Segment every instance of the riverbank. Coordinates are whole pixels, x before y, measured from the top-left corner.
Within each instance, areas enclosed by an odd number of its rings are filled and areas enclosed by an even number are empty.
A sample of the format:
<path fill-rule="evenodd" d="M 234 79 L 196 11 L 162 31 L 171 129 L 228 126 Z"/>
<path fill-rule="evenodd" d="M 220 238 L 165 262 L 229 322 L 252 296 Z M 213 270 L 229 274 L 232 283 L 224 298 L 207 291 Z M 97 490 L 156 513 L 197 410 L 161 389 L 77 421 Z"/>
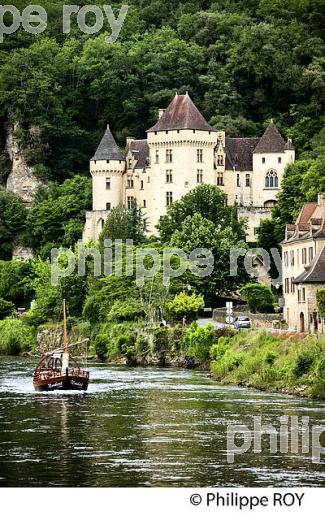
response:
<path fill-rule="evenodd" d="M 264 391 L 274 391 L 312 398 L 325 399 L 325 339 L 307 335 L 305 338 L 289 337 L 284 334 L 273 335 L 264 331 L 243 331 L 231 338 L 220 338 L 217 345 L 211 347 L 211 372 L 214 379 L 223 384 L 233 384 L 241 386 L 252 387 Z"/>

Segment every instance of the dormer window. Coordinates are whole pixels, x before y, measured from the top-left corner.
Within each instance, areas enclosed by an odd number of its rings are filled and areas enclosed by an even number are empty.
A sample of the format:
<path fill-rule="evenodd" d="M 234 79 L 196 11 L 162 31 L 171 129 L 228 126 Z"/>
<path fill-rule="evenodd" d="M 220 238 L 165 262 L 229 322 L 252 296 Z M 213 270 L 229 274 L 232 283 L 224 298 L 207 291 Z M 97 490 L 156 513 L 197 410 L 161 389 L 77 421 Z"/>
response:
<path fill-rule="evenodd" d="M 132 169 L 132 158 L 130 158 L 128 162 L 128 165 L 129 169 Z"/>

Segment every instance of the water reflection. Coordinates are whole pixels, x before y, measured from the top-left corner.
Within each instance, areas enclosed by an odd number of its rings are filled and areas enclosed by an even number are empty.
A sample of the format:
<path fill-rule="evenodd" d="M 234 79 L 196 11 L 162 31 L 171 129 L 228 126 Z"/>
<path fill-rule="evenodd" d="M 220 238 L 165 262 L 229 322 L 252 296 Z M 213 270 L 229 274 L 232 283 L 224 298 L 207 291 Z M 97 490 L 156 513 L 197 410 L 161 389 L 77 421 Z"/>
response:
<path fill-rule="evenodd" d="M 31 382 L 32 364 L 23 359 L 1 358 L 0 366 L 0 486 L 285 486 L 296 485 L 325 486 L 325 464 L 313 465 L 309 455 L 289 455 L 270 454 L 266 442 L 262 454 L 247 453 L 237 458 L 235 464 L 229 465 L 226 460 L 226 427 L 230 423 L 251 425 L 253 415 L 263 415 L 263 423 L 277 424 L 280 415 L 310 416 L 311 423 L 324 424 L 324 403 L 278 395 L 266 394 L 239 388 L 218 387 L 205 373 L 184 370 L 134 369 L 94 364 L 91 368 L 92 381 L 87 393 L 69 392 L 35 393 Z"/>

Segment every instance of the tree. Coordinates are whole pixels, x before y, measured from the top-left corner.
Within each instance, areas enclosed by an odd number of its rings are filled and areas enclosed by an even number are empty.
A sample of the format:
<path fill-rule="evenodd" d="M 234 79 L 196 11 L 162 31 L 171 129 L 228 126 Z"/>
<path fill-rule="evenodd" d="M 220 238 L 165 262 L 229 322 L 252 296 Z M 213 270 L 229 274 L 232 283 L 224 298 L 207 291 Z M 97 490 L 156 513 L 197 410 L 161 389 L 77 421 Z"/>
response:
<path fill-rule="evenodd" d="M 23 234 L 26 228 L 26 223 L 27 211 L 21 199 L 12 192 L 8 191 L 0 191 L 0 259 L 6 260 L 10 260 L 12 255 L 12 249 L 15 242 L 19 241 L 19 237 Z"/>
<path fill-rule="evenodd" d="M 271 290 L 268 286 L 257 283 L 248 283 L 241 289 L 240 293 L 247 301 L 248 306 L 250 311 L 254 313 L 259 312 L 274 312 L 274 308 L 273 304 L 274 300 L 273 294 Z"/>
<path fill-rule="evenodd" d="M 325 289 L 318 289 L 316 295 L 317 307 L 320 315 L 323 319 L 325 316 Z"/>
<path fill-rule="evenodd" d="M 15 307 L 12 302 L 7 301 L 0 297 L 0 320 L 10 315 L 11 315 L 15 308 Z"/>
<path fill-rule="evenodd" d="M 118 240 L 133 240 L 134 245 L 139 244 L 145 240 L 146 224 L 144 218 L 143 219 L 141 208 L 137 208 L 137 203 L 133 202 L 132 206 L 129 210 L 122 205 L 119 205 L 111 210 L 107 218 L 102 232 L 100 238 L 100 243 L 103 243 L 105 239 Z"/>
<path fill-rule="evenodd" d="M 191 295 L 181 292 L 174 297 L 171 301 L 167 302 L 166 307 L 171 317 L 175 318 L 179 320 L 186 315 L 187 319 L 193 320 L 197 316 L 198 312 L 204 308 L 204 299 L 202 295 L 191 294 Z"/>

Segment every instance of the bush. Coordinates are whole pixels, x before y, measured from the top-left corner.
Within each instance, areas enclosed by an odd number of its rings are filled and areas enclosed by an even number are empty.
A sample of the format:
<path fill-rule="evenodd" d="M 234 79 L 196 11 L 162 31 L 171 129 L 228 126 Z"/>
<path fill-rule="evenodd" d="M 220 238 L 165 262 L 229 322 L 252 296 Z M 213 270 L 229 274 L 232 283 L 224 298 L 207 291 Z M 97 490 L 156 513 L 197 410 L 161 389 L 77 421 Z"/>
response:
<path fill-rule="evenodd" d="M 195 322 L 188 330 L 188 332 L 185 338 L 185 342 L 188 346 L 188 354 L 201 362 L 205 362 L 209 360 L 210 356 L 210 350 L 216 338 L 215 332 L 214 328 L 212 324 L 208 324 L 203 327 L 198 327 Z"/>
<path fill-rule="evenodd" d="M 169 336 L 168 329 L 166 328 L 160 328 L 153 331 L 153 350 L 157 352 L 161 352 L 165 351 L 169 349 Z"/>
<path fill-rule="evenodd" d="M 107 356 L 108 347 L 110 343 L 110 337 L 106 334 L 98 334 L 95 338 L 94 343 L 94 347 L 97 357 L 102 360 L 106 358 Z"/>
<path fill-rule="evenodd" d="M 166 308 L 171 318 L 181 319 L 185 314 L 192 321 L 197 315 L 199 310 L 204 309 L 204 300 L 202 296 L 194 294 L 190 295 L 186 294 L 185 292 L 181 292 L 175 296 L 173 300 L 166 303 Z"/>
<path fill-rule="evenodd" d="M 12 314 L 15 309 L 15 307 L 13 303 L 6 300 L 0 297 L 0 319 L 7 317 Z"/>
<path fill-rule="evenodd" d="M 22 352 L 31 350 L 35 344 L 35 338 L 33 329 L 25 324 L 20 320 L 16 319 L 8 319 L 8 318 L 0 322 L 0 354 L 7 355 L 17 355 Z"/>
<path fill-rule="evenodd" d="M 312 351 L 304 350 L 298 354 L 293 370 L 294 375 L 298 378 L 308 373 L 314 361 L 314 354 Z"/>
<path fill-rule="evenodd" d="M 240 293 L 247 301 L 250 312 L 273 313 L 274 311 L 274 299 L 273 294 L 271 290 L 268 286 L 257 283 L 248 283 L 241 289 Z"/>
<path fill-rule="evenodd" d="M 127 300 L 116 300 L 109 312 L 107 317 L 108 321 L 133 321 L 140 318 L 144 316 L 143 308 L 140 305 L 138 300 L 134 299 Z"/>

